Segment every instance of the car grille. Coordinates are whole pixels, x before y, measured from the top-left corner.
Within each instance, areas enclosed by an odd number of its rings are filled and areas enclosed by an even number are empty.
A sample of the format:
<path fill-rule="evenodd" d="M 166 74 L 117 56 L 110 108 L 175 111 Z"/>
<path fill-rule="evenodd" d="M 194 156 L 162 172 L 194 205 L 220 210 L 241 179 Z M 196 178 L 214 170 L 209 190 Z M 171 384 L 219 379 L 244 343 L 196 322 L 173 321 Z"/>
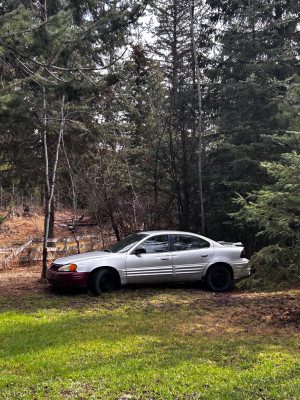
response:
<path fill-rule="evenodd" d="M 58 264 L 52 263 L 49 268 L 51 270 L 58 270 L 58 268 L 62 265 Z"/>

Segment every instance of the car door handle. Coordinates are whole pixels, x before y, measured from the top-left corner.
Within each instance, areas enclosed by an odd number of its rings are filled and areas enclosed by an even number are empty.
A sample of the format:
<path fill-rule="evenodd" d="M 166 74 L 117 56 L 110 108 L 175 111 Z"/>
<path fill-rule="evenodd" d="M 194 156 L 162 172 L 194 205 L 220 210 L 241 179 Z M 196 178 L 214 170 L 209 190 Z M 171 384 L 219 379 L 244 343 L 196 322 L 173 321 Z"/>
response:
<path fill-rule="evenodd" d="M 201 257 L 204 257 L 202 258 L 207 257 L 208 257 L 208 254 L 202 254 Z"/>
<path fill-rule="evenodd" d="M 161 260 L 169 260 L 171 258 L 167 257 L 162 257 Z"/>

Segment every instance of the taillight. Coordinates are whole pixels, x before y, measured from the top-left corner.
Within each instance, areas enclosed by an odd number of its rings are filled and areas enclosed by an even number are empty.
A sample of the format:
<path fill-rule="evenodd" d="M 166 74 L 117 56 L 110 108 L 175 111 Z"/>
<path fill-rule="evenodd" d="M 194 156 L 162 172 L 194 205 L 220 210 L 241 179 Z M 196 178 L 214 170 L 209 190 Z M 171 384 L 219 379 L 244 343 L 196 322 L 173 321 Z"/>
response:
<path fill-rule="evenodd" d="M 244 247 L 240 255 L 241 258 L 246 258 L 247 256 L 247 254 L 245 249 Z"/>

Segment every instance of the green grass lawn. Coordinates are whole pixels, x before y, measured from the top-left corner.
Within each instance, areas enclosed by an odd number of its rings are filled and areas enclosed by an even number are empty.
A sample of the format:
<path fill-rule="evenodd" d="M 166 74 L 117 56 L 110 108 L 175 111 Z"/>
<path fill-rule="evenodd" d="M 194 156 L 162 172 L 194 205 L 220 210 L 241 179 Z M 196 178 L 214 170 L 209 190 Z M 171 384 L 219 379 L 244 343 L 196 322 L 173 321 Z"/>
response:
<path fill-rule="evenodd" d="M 154 287 L 131 288 L 97 298 L 85 293 L 54 293 L 47 289 L 40 294 L 24 294 L 17 296 L 0 296 L 0 399 L 191 399 L 242 399 L 263 399 L 300 400 L 300 373 L 299 336 L 296 304 L 300 291 L 280 294 L 248 294 L 236 292 L 216 295 L 197 288 L 179 286 L 166 288 Z"/>

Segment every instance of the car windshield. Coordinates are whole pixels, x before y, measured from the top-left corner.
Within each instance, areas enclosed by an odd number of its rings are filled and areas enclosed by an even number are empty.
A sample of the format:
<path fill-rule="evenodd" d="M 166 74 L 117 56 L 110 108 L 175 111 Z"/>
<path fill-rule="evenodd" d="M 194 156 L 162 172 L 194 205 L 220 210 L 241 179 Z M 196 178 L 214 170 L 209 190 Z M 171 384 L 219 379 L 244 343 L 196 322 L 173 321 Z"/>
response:
<path fill-rule="evenodd" d="M 123 253 L 129 251 L 133 246 L 144 238 L 148 236 L 149 235 L 143 234 L 133 234 L 131 235 L 126 237 L 120 241 L 108 247 L 106 251 L 114 253 Z"/>

